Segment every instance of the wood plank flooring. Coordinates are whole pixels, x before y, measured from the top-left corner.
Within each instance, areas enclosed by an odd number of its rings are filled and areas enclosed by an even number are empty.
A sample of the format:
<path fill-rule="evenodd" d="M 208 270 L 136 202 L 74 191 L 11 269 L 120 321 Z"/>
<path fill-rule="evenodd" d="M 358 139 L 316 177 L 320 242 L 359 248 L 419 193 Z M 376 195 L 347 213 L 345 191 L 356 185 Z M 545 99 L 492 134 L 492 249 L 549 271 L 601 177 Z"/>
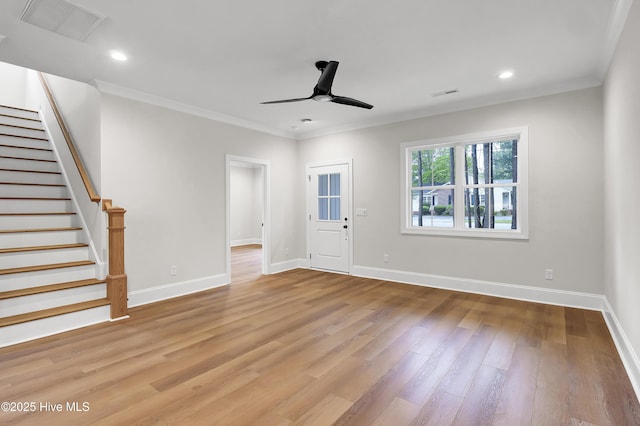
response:
<path fill-rule="evenodd" d="M 640 406 L 600 313 L 399 284 L 307 270 L 296 270 L 270 276 L 260 276 L 260 248 L 246 247 L 233 249 L 233 285 L 129 310 L 131 320 L 99 325 L 0 350 L 0 401 L 37 404 L 34 412 L 0 412 L 0 425 L 143 425 L 166 424 L 203 425 L 415 425 L 640 425 Z M 77 411 L 68 411 L 67 403 L 76 403 Z M 62 412 L 53 411 L 55 404 L 62 404 Z"/>

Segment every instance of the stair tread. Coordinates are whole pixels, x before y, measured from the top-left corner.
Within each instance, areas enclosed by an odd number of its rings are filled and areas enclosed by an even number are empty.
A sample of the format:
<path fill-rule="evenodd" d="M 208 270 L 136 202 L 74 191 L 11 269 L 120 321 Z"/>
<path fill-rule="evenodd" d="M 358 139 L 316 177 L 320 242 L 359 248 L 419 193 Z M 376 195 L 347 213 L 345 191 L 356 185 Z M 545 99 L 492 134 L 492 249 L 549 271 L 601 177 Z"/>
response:
<path fill-rule="evenodd" d="M 4 123 L 0 123 L 0 126 L 3 126 L 15 128 L 29 130 L 40 131 L 44 132 L 44 129 L 35 128 L 31 127 L 17 125 Z"/>
<path fill-rule="evenodd" d="M 46 270 L 67 268 L 79 266 L 83 266 L 92 265 L 96 263 L 92 261 L 87 260 L 85 261 L 80 261 L 60 263 L 52 264 L 38 265 L 23 267 L 12 268 L 4 269 L 0 269 L 0 275 L 5 275 L 21 273 L 42 271 Z"/>
<path fill-rule="evenodd" d="M 82 243 L 75 243 L 71 244 L 62 244 L 54 245 L 36 246 L 24 247 L 8 248 L 4 248 L 0 249 L 0 254 L 13 253 L 27 252 L 32 251 L 55 250 L 59 249 L 80 248 L 88 247 L 88 244 Z"/>
<path fill-rule="evenodd" d="M 52 184 L 38 183 L 18 182 L 0 182 L 0 185 L 7 185 L 28 186 L 35 186 L 56 187 L 64 187 L 67 185 L 63 184 Z"/>
<path fill-rule="evenodd" d="M 15 290 L 0 292 L 0 300 L 1 300 L 44 293 L 75 288 L 88 286 L 106 283 L 106 280 L 92 279 L 87 279 L 83 280 L 80 280 L 47 285 Z"/>
<path fill-rule="evenodd" d="M 44 148 L 28 147 L 16 145 L 0 144 L 0 147 L 6 148 L 23 149 L 42 151 L 53 152 L 53 150 L 49 148 Z"/>
<path fill-rule="evenodd" d="M 30 121 L 41 122 L 41 120 L 39 119 L 23 117 L 0 113 L 0 116 L 18 119 L 28 120 Z M 12 107 L 7 107 L 10 108 L 14 108 Z"/>
<path fill-rule="evenodd" d="M 3 327 L 55 316 L 71 313 L 103 306 L 109 305 L 109 301 L 105 298 L 99 299 L 52 308 L 28 313 L 1 318 L 0 319 L 0 327 Z"/>
<path fill-rule="evenodd" d="M 33 158 L 20 157 L 10 156 L 0 156 L 0 158 L 7 159 L 17 160 L 28 161 L 35 161 L 52 163 L 56 163 L 58 161 L 54 160 L 52 160 Z"/>
<path fill-rule="evenodd" d="M 43 141 L 49 142 L 47 138 L 43 138 L 30 136 L 19 135 L 4 133 L 5 132 L 0 132 L 0 136 L 16 137 L 25 139 L 29 139 Z"/>
<path fill-rule="evenodd" d="M 35 110 L 18 107 L 6 105 L 4 104 L 0 104 L 0 108 L 1 107 L 18 110 L 28 112 L 34 113 L 38 113 L 39 112 Z"/>
<path fill-rule="evenodd" d="M 58 171 L 42 171 L 38 170 L 20 169 L 12 169 L 0 168 L 0 171 L 15 172 L 34 173 L 55 174 L 61 175 L 62 173 Z"/>
<path fill-rule="evenodd" d="M 83 229 L 80 227 L 63 227 L 59 228 L 38 228 L 18 229 L 0 230 L 0 234 L 18 233 L 41 232 L 47 232 L 70 231 L 77 231 Z"/>

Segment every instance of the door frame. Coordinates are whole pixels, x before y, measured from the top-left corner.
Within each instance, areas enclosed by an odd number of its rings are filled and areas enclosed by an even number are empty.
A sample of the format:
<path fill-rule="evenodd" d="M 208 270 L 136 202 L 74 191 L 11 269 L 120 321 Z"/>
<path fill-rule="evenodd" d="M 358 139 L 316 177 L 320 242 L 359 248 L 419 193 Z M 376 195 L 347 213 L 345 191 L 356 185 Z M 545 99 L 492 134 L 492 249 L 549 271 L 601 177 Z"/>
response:
<path fill-rule="evenodd" d="M 248 163 L 262 168 L 263 176 L 263 205 L 262 248 L 262 274 L 270 274 L 271 266 L 269 260 L 271 256 L 271 192 L 270 169 L 270 161 L 266 160 L 234 155 L 230 154 L 226 154 L 225 163 L 225 173 L 226 189 L 225 187 L 226 197 L 225 203 L 226 209 L 226 217 L 225 221 L 226 227 L 226 269 L 227 281 L 231 283 L 231 235 L 230 180 L 230 175 L 232 162 Z"/>
<path fill-rule="evenodd" d="M 343 159 L 329 160 L 306 163 L 305 168 L 305 175 L 306 211 L 305 209 L 306 246 L 305 261 L 309 269 L 311 269 L 309 258 L 310 254 L 310 236 L 311 230 L 310 221 L 310 217 L 315 199 L 313 201 L 312 192 L 310 186 L 310 176 L 312 168 L 342 165 L 346 165 L 348 170 L 348 189 L 349 193 L 347 209 L 349 219 L 348 223 L 349 227 L 348 254 L 349 258 L 348 265 L 348 270 L 343 274 L 351 275 L 353 268 L 353 251 L 354 231 L 355 227 L 353 217 L 353 158 L 345 158 Z M 337 271 L 332 271 L 326 270 L 326 272 L 341 273 Z"/>

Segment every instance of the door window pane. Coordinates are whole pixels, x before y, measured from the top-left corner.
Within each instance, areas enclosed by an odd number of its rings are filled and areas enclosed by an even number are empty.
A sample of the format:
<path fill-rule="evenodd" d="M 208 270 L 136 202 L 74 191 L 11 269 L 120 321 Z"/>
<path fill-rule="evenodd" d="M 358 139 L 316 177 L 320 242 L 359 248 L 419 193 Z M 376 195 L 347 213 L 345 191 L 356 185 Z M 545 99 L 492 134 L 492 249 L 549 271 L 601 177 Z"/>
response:
<path fill-rule="evenodd" d="M 325 196 L 329 195 L 328 192 L 328 183 L 329 175 L 325 174 L 321 174 L 323 175 L 318 175 L 318 195 L 321 196 Z"/>
<path fill-rule="evenodd" d="M 328 220 L 329 203 L 329 199 L 325 197 L 326 198 L 319 198 L 318 201 L 318 219 L 321 220 Z"/>
<path fill-rule="evenodd" d="M 340 192 L 340 175 L 339 173 L 335 173 L 330 175 L 330 191 L 329 195 L 333 196 L 337 196 L 341 195 Z"/>
<path fill-rule="evenodd" d="M 330 200 L 330 220 L 334 221 L 339 220 L 340 220 L 340 201 L 341 201 L 339 197 L 331 197 Z"/>

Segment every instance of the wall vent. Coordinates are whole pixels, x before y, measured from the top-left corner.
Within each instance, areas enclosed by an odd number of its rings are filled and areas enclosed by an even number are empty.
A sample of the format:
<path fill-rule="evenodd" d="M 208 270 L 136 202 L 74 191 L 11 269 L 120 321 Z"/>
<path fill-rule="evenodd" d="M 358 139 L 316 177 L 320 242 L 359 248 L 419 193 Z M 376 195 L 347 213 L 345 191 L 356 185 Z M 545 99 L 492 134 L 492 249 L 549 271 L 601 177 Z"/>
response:
<path fill-rule="evenodd" d="M 449 90 L 444 91 L 433 93 L 432 92 L 432 97 L 437 97 L 454 94 L 454 93 L 458 93 L 460 91 L 457 89 L 451 89 Z"/>
<path fill-rule="evenodd" d="M 77 5 L 65 0 L 29 0 L 24 9 L 20 17 L 21 20 L 36 26 L 79 41 L 84 41 L 89 35 L 105 18 L 104 16 Z"/>

